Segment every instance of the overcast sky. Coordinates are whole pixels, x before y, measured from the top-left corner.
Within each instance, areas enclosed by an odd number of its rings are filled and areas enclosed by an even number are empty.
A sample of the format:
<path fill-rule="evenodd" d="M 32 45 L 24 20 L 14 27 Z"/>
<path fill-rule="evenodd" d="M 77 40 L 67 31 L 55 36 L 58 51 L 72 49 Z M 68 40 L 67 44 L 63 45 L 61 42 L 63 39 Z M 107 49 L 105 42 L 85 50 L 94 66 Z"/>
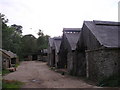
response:
<path fill-rule="evenodd" d="M 83 21 L 89 20 L 93 20 L 118 21 L 118 1 L 120 0 L 0 0 L 0 9 L 1 13 L 6 15 L 6 16 L 9 20 L 9 25 L 15 24 L 22 25 L 23 27 L 23 35 L 28 34 L 32 34 L 36 36 L 37 38 L 37 33 L 39 30 L 39 29 L 43 30 L 44 33 L 49 35 L 53 37 L 54 36 L 58 36 L 62 35 L 62 32 L 63 28 L 81 28 L 83 23 Z"/>

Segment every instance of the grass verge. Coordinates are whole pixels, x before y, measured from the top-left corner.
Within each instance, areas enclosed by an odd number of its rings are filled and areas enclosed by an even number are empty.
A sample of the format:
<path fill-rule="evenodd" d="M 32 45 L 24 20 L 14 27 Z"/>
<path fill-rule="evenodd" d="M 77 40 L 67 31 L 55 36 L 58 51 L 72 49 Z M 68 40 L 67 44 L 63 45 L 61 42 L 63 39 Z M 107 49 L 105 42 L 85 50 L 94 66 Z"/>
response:
<path fill-rule="evenodd" d="M 5 88 L 21 88 L 21 87 L 24 83 L 19 81 L 11 80 L 3 80 L 2 85 L 3 90 Z"/>
<path fill-rule="evenodd" d="M 5 74 L 9 74 L 11 72 L 9 70 L 3 69 L 2 72 L 3 77 Z"/>
<path fill-rule="evenodd" d="M 16 69 L 20 64 L 15 64 Z"/>

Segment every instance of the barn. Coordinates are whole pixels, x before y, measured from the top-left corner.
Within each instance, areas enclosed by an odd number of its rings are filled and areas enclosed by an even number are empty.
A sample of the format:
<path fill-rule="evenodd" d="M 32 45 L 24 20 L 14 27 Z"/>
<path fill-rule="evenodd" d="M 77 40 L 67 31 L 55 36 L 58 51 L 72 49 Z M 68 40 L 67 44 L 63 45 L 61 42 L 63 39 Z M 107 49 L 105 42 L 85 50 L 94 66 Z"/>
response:
<path fill-rule="evenodd" d="M 118 35 L 120 32 L 120 23 L 116 22 L 104 21 L 98 21 L 95 20 L 91 21 L 84 21 L 83 26 L 81 31 L 81 35 L 78 41 L 77 46 L 77 50 L 78 54 L 81 53 L 83 54 L 83 60 L 86 65 L 86 69 L 84 65 L 84 68 L 81 67 L 82 70 L 83 68 L 86 72 L 86 75 L 89 79 L 94 80 L 100 80 L 100 79 L 108 77 L 114 75 L 119 73 L 117 72 L 120 72 L 120 40 L 119 42 L 120 38 Z M 79 60 L 80 62 L 80 57 Z"/>
<path fill-rule="evenodd" d="M 52 54 L 53 52 L 53 60 L 56 68 L 59 68 L 59 62 L 58 64 L 59 58 L 59 52 L 61 43 L 61 39 L 63 38 L 60 37 L 54 37 L 53 46 L 52 52 L 53 50 Z"/>
<path fill-rule="evenodd" d="M 52 59 L 53 61 L 52 57 L 53 58 L 52 52 L 53 44 L 53 38 L 49 38 L 48 47 L 48 51 L 47 49 L 48 53 L 47 51 L 48 59 L 48 64 L 49 66 L 53 66 Z"/>
<path fill-rule="evenodd" d="M 59 54 L 60 59 L 59 64 L 60 62 L 59 66 L 60 64 L 60 68 L 64 68 L 67 69 L 68 73 L 72 75 L 76 74 L 75 73 L 76 61 L 76 54 L 75 49 L 76 51 L 76 45 L 78 41 L 80 34 L 80 30 L 82 29 L 78 28 L 64 28 L 63 31 L 62 41 L 61 42 Z"/>
<path fill-rule="evenodd" d="M 15 66 L 15 64 L 19 63 L 19 61 L 17 55 L 10 51 L 7 51 L 7 54 L 10 56 L 11 60 L 11 66 Z"/>
<path fill-rule="evenodd" d="M 6 50 L 0 49 L 0 55 L 2 59 L 2 69 L 6 69 L 11 67 L 11 59 L 9 55 L 8 55 Z"/>
<path fill-rule="evenodd" d="M 13 53 L 13 52 L 2 49 L 0 49 L 0 54 L 2 55 L 2 59 L 3 69 L 9 68 L 13 66 L 15 66 L 15 64 L 19 63 L 19 61 L 16 54 Z"/>
<path fill-rule="evenodd" d="M 47 55 L 47 51 L 48 53 L 47 49 L 40 50 L 43 51 L 41 53 L 42 61 L 47 62 L 48 60 Z"/>

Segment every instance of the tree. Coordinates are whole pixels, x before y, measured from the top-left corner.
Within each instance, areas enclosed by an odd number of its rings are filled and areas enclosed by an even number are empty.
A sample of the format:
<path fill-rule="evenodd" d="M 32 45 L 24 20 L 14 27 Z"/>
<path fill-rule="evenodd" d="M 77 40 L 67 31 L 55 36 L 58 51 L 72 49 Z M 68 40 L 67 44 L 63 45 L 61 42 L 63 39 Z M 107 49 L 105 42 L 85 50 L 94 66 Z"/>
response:
<path fill-rule="evenodd" d="M 2 49 L 4 49 L 9 50 L 15 53 L 19 56 L 21 56 L 21 51 L 22 53 L 21 48 L 22 48 L 21 46 L 22 42 L 21 44 L 21 39 L 22 31 L 21 34 L 15 32 L 17 32 L 16 28 L 14 28 L 11 26 L 9 26 L 7 25 L 8 19 L 5 18 L 5 15 L 0 16 L 2 17 Z M 18 29 L 22 30 L 22 26 Z"/>
<path fill-rule="evenodd" d="M 24 28 L 20 25 L 18 25 L 14 24 L 10 26 L 13 28 L 14 28 L 16 33 L 20 35 L 22 35 L 22 28 Z"/>
<path fill-rule="evenodd" d="M 38 33 L 37 33 L 39 37 L 44 36 L 43 32 L 40 28 Z"/>
<path fill-rule="evenodd" d="M 26 55 L 28 55 L 35 52 L 37 50 L 36 39 L 32 34 L 29 34 L 22 37 L 22 46 L 23 56 Z"/>
<path fill-rule="evenodd" d="M 5 18 L 5 15 L 0 13 L 0 17 L 2 21 L 2 23 L 8 23 L 9 20 Z"/>
<path fill-rule="evenodd" d="M 39 50 L 47 48 L 48 44 L 48 40 L 49 36 L 48 35 L 44 35 L 43 31 L 39 29 L 38 36 L 39 36 L 37 40 L 37 49 Z"/>
<path fill-rule="evenodd" d="M 39 37 L 37 38 L 36 38 L 31 34 L 26 35 L 22 36 L 22 26 L 20 25 L 14 24 L 10 26 L 7 25 L 7 23 L 9 20 L 5 18 L 5 15 L 4 14 L 0 14 L 0 17 L 2 21 L 2 49 L 4 49 L 9 50 L 15 53 L 20 57 L 24 57 L 23 56 L 31 54 L 37 52 L 39 50 L 47 48 L 48 42 L 49 35 L 48 37 L 48 35 L 44 35 L 43 31 L 39 29 L 39 32 L 37 33 Z"/>

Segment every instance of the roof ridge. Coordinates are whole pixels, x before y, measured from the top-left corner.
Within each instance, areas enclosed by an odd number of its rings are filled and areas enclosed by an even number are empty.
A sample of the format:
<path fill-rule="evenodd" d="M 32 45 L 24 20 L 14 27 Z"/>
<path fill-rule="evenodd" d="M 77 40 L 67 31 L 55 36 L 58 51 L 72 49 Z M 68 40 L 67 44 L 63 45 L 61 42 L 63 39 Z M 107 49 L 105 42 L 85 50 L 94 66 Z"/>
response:
<path fill-rule="evenodd" d="M 120 22 L 109 21 L 105 21 L 93 20 L 94 24 L 97 25 L 101 25 L 114 26 L 120 26 Z"/>

